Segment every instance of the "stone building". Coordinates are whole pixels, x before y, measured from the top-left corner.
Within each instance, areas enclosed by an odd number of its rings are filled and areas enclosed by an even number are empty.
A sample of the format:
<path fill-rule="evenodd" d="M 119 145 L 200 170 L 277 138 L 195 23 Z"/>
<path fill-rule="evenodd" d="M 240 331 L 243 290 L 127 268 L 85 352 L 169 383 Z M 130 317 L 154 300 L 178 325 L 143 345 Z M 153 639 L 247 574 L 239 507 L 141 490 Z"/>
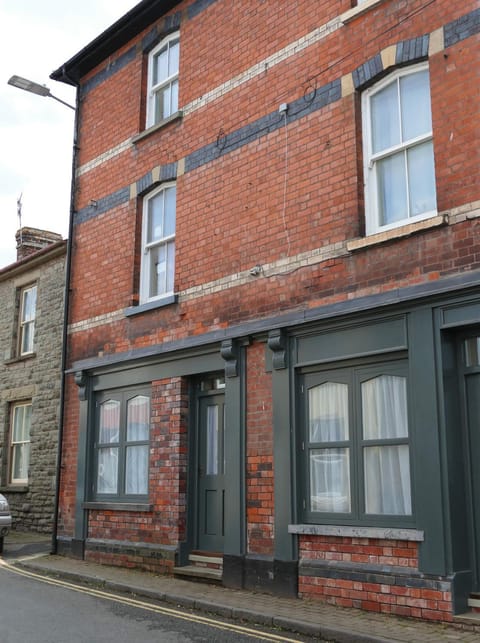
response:
<path fill-rule="evenodd" d="M 473 592 L 480 592 L 480 404 L 480 265 L 479 98 L 480 12 L 477 0 L 247 0 L 144 0 L 52 74 L 53 79 L 78 85 L 78 138 L 74 199 L 65 410 L 57 546 L 64 554 L 121 565 L 136 565 L 168 574 L 217 577 L 224 585 L 305 597 L 347 606 L 444 621 L 476 604 Z"/>
<path fill-rule="evenodd" d="M 52 531 L 55 500 L 57 449 L 59 426 L 62 342 L 63 332 L 66 243 L 59 234 L 23 226 L 17 233 L 17 262 L 0 269 L 0 300 L 2 308 L 0 316 L 0 490 L 8 499 L 12 513 L 14 529 L 48 532 Z"/>

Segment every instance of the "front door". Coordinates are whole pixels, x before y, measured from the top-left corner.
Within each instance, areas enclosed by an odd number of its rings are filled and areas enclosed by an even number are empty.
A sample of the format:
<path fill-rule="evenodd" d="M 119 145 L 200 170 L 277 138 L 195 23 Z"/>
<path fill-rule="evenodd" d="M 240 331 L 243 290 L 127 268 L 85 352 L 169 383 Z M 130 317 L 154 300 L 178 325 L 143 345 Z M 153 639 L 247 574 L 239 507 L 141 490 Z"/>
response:
<path fill-rule="evenodd" d="M 471 500 L 470 504 L 472 513 L 471 525 L 473 550 L 472 555 L 473 561 L 474 591 L 480 591 L 480 465 L 480 340 L 480 336 L 466 338 L 464 345 L 464 357 L 465 369 L 464 374 L 465 382 L 467 433 L 469 447 Z"/>
<path fill-rule="evenodd" d="M 225 471 L 224 458 L 224 396 L 222 392 L 198 397 L 198 420 L 197 424 L 198 446 L 198 518 L 197 522 L 198 536 L 198 549 L 215 552 L 223 552 L 224 524 Z"/>

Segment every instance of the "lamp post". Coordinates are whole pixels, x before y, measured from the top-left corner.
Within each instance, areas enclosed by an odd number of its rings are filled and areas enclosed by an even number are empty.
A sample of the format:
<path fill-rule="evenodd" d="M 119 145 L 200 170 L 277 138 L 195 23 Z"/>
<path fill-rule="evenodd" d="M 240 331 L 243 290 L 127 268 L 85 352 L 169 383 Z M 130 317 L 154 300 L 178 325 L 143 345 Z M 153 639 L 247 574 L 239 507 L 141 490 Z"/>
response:
<path fill-rule="evenodd" d="M 49 88 L 45 86 L 35 82 L 21 77 L 16 75 L 14 75 L 8 80 L 8 84 L 31 93 L 41 96 L 53 98 L 53 99 L 74 110 L 76 109 L 75 107 L 55 96 L 51 93 Z"/>

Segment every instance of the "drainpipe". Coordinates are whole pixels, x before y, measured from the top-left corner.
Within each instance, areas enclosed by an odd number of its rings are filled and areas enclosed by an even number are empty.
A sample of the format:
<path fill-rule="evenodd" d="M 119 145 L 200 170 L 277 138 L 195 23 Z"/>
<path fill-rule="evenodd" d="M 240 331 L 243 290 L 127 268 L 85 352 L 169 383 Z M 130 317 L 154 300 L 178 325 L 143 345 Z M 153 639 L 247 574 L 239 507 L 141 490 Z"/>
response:
<path fill-rule="evenodd" d="M 79 83 L 68 76 L 64 66 L 62 71 L 65 82 L 76 87 L 76 93 L 72 164 L 71 188 L 69 220 L 69 225 L 67 245 L 64 298 L 64 312 L 62 336 L 61 365 L 60 396 L 59 422 L 58 431 L 56 475 L 51 553 L 57 554 L 58 523 L 63 441 L 63 433 L 65 385 L 66 379 L 65 375 L 67 360 L 67 351 L 70 284 L 75 204 L 78 131 L 79 127 Z"/>

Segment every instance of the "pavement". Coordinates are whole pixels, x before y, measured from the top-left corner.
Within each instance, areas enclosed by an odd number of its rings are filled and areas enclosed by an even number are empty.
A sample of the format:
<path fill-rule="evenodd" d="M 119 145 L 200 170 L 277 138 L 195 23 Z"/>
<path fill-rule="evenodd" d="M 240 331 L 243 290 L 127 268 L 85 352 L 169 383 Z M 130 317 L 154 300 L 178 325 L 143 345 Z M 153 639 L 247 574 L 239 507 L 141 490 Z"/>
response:
<path fill-rule="evenodd" d="M 283 598 L 242 590 L 233 590 L 219 586 L 158 575 L 138 570 L 107 566 L 51 554 L 51 538 L 49 534 L 28 533 L 13 531 L 5 538 L 3 557 L 9 564 L 45 575 L 58 577 L 73 582 L 92 585 L 114 592 L 125 593 L 237 620 L 279 628 L 288 631 L 310 636 L 317 640 L 345 643 L 375 643 L 412 642 L 432 643 L 464 641 L 470 643 L 480 643 L 480 619 L 476 633 L 469 621 L 460 620 L 454 625 L 439 624 L 346 608 L 291 598 Z"/>

